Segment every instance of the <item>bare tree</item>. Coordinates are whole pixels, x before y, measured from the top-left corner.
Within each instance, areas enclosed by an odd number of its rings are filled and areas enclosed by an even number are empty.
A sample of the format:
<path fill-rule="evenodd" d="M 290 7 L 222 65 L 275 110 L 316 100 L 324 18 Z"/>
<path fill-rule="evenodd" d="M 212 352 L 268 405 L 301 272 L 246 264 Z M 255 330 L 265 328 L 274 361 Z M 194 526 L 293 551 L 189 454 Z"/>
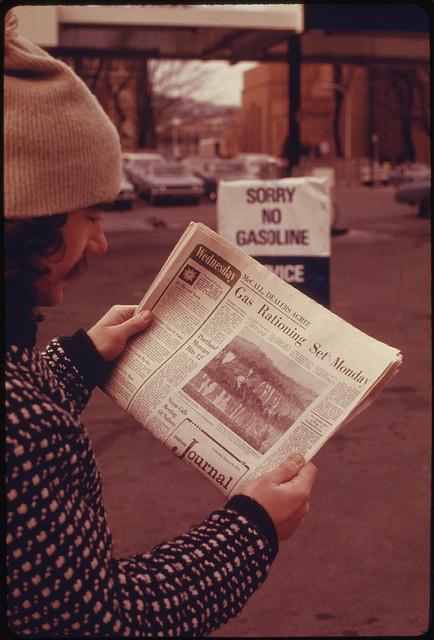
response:
<path fill-rule="evenodd" d="M 139 60 L 137 65 L 136 72 L 137 81 L 136 90 L 136 107 L 137 129 L 137 144 L 138 148 L 154 148 L 157 146 L 156 129 L 153 105 L 152 90 L 149 75 L 149 60 Z"/>
<path fill-rule="evenodd" d="M 95 63 L 94 67 L 91 72 L 88 76 L 88 83 L 89 87 L 93 93 L 96 93 L 98 83 L 102 75 L 104 68 L 108 68 L 108 64 L 109 60 L 101 56 L 101 57 L 95 59 Z M 84 70 L 83 69 L 83 65 L 81 63 L 80 67 L 80 71 Z"/>
<path fill-rule="evenodd" d="M 173 116 L 180 105 L 186 98 L 194 98 L 195 94 L 204 86 L 208 76 L 208 70 L 201 62 L 197 61 L 167 60 L 169 61 L 148 60 L 149 83 L 151 92 L 155 124 L 164 124 Z"/>
<path fill-rule="evenodd" d="M 397 122 L 401 139 L 401 148 L 400 157 L 411 161 L 415 160 L 415 147 L 413 138 L 415 126 L 420 128 L 429 138 L 431 134 L 430 113 L 430 85 L 429 70 L 425 67 L 413 65 L 386 66 L 381 72 L 377 68 L 377 75 L 380 81 L 386 87 L 390 87 L 389 92 L 376 96 L 377 106 L 382 112 L 382 117 Z"/>
<path fill-rule="evenodd" d="M 122 65 L 122 71 L 116 68 L 116 61 L 112 59 L 108 59 L 106 64 L 107 70 L 105 77 L 105 81 L 108 95 L 111 97 L 116 117 L 116 125 L 122 141 L 128 134 L 124 129 L 128 119 L 128 115 L 125 106 L 126 92 L 132 88 L 132 78 L 130 72 L 124 73 L 124 68 Z"/>
<path fill-rule="evenodd" d="M 401 133 L 404 145 L 406 159 L 413 161 L 415 158 L 415 152 L 412 134 L 412 110 L 414 99 L 414 86 L 412 76 L 406 69 L 394 68 L 389 68 L 388 73 L 391 85 L 393 87 L 396 99 L 396 108 L 392 110 L 399 115 Z"/>
<path fill-rule="evenodd" d="M 340 90 L 334 90 L 334 107 L 332 124 L 335 147 L 335 153 L 337 157 L 343 157 L 343 153 L 339 126 L 341 113 L 342 102 L 344 97 Z M 333 83 L 341 85 L 342 80 L 342 66 L 339 62 L 333 65 Z"/>
<path fill-rule="evenodd" d="M 166 124 L 174 116 L 186 99 L 191 99 L 204 85 L 208 77 L 208 70 L 198 61 L 184 61 L 172 60 L 164 61 L 142 58 L 133 59 L 99 56 L 87 57 L 76 56 L 63 60 L 73 67 L 90 89 L 98 98 L 105 109 L 112 118 L 119 131 L 123 144 L 140 148 L 146 147 L 153 148 L 157 145 L 156 129 L 159 124 Z M 135 133 L 131 132 L 131 121 L 135 121 Z"/>
<path fill-rule="evenodd" d="M 340 123 L 343 101 L 347 99 L 340 89 L 335 89 L 334 94 L 334 107 L 332 125 L 336 157 L 344 157 L 341 140 L 340 129 Z M 343 70 L 344 65 L 340 63 L 335 63 L 333 66 L 333 83 L 342 87 L 345 91 L 349 91 L 352 82 L 354 71 L 354 66 L 349 67 L 345 76 Z"/>
<path fill-rule="evenodd" d="M 414 98 L 412 118 L 413 122 L 418 124 L 423 131 L 429 136 L 431 135 L 431 120 L 430 97 L 430 81 L 429 70 L 425 67 L 418 67 L 412 75 L 413 83 L 413 94 Z"/>

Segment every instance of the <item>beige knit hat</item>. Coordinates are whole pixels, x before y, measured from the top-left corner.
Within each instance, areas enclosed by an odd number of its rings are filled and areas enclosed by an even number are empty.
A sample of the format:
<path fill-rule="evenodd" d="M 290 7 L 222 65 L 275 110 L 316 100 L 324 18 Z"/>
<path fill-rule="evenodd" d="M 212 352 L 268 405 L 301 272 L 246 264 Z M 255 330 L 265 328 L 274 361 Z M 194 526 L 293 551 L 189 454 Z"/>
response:
<path fill-rule="evenodd" d="M 117 130 L 83 81 L 65 64 L 57 60 L 17 33 L 18 20 L 11 9 L 6 15 L 4 54 L 4 209 L 6 218 L 27 218 L 71 211 L 114 199 L 120 188 L 121 152 Z"/>

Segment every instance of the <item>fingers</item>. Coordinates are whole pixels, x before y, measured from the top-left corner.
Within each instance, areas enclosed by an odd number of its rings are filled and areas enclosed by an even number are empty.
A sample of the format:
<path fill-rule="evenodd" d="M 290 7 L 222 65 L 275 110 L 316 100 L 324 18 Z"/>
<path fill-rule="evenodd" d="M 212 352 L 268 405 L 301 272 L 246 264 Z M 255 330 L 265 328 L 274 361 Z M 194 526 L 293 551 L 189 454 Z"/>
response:
<path fill-rule="evenodd" d="M 280 484 L 280 489 L 285 492 L 289 498 L 296 503 L 303 504 L 309 499 L 317 474 L 317 467 L 312 463 L 308 463 L 300 469 L 297 475 L 288 481 Z"/>
<path fill-rule="evenodd" d="M 137 305 L 116 305 L 111 308 L 107 314 L 108 318 L 111 323 L 115 323 L 119 324 L 128 320 L 132 318 L 137 308 Z"/>
<path fill-rule="evenodd" d="M 280 540 L 285 539 L 291 535 L 307 516 L 310 510 L 309 499 L 317 473 L 317 467 L 311 462 L 305 464 L 303 456 L 299 455 L 293 455 L 275 469 L 257 478 L 243 488 L 243 492 L 254 499 L 265 508 L 276 526 L 277 534 Z"/>
<path fill-rule="evenodd" d="M 132 317 L 134 313 L 137 308 L 137 305 L 119 305 L 118 307 L 119 313 L 119 317 L 121 321 L 126 321 Z"/>
<path fill-rule="evenodd" d="M 302 468 L 305 463 L 304 458 L 301 454 L 298 453 L 291 456 L 281 464 L 268 474 L 269 479 L 276 484 L 282 484 L 293 479 Z"/>
<path fill-rule="evenodd" d="M 302 467 L 297 475 L 293 480 L 293 485 L 299 485 L 299 488 L 304 490 L 308 495 L 310 494 L 316 478 L 317 474 L 317 468 L 311 461 Z"/>
<path fill-rule="evenodd" d="M 149 326 L 152 320 L 152 314 L 149 310 L 145 310 L 135 315 L 134 315 L 127 320 L 120 324 L 118 328 L 126 340 L 133 335 L 143 330 Z"/>

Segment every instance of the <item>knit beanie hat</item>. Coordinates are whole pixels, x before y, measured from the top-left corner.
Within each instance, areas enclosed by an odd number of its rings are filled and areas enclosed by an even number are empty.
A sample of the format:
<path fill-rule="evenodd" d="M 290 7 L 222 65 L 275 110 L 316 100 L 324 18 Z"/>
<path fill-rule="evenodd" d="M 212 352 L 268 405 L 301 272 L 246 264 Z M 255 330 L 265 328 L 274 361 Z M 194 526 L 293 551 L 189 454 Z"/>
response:
<path fill-rule="evenodd" d="M 113 200 L 120 189 L 121 153 L 117 130 L 85 84 L 69 67 L 17 33 L 18 20 L 11 9 L 6 15 L 4 49 L 4 209 L 6 218 L 19 219 L 62 213 Z"/>

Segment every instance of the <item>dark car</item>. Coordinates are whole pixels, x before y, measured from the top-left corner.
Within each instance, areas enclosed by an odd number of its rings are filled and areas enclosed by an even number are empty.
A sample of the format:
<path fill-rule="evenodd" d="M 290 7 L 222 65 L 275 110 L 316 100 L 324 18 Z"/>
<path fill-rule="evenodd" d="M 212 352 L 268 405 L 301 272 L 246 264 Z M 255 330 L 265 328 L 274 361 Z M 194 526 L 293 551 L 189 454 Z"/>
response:
<path fill-rule="evenodd" d="M 192 173 L 201 180 L 204 188 L 204 195 L 211 201 L 215 201 L 217 196 L 217 191 L 218 181 L 213 177 L 199 170 L 196 170 Z"/>
<path fill-rule="evenodd" d="M 395 194 L 395 199 L 397 202 L 409 204 L 409 205 L 418 206 L 419 216 L 422 217 L 428 217 L 431 212 L 431 179 L 404 183 L 403 183 L 397 187 Z"/>

